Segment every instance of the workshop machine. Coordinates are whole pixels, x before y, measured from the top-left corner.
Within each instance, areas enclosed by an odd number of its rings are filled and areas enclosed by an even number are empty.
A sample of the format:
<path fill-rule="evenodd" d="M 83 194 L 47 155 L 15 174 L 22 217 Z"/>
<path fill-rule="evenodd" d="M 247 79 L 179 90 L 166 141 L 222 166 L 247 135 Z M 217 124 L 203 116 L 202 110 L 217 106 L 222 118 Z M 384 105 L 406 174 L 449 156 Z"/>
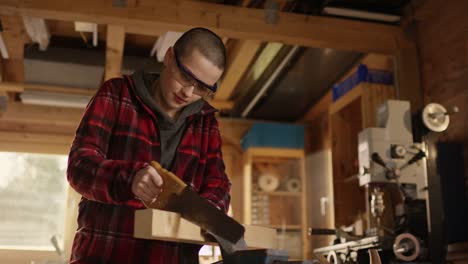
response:
<path fill-rule="evenodd" d="M 441 224 L 436 216 L 444 213 L 441 206 L 435 199 L 440 199 L 440 193 L 434 181 L 430 182 L 432 176 L 437 174 L 436 168 L 429 163 L 428 156 L 434 140 L 430 141 L 420 135 L 445 131 L 449 124 L 449 115 L 458 111 L 457 107 L 448 112 L 442 105 L 433 103 L 428 105 L 418 115 L 412 116 L 409 101 L 388 100 L 377 111 L 377 127 L 367 128 L 361 131 L 358 136 L 359 185 L 366 190 L 366 215 L 367 229 L 364 236 L 354 236 L 340 229 L 329 232 L 322 230 L 312 230 L 312 234 L 335 234 L 338 239 L 334 245 L 316 249 L 313 253 L 326 255 L 330 263 L 368 263 L 367 249 L 378 249 L 383 263 L 443 263 L 441 231 Z M 413 131 L 419 131 L 416 141 Z"/>

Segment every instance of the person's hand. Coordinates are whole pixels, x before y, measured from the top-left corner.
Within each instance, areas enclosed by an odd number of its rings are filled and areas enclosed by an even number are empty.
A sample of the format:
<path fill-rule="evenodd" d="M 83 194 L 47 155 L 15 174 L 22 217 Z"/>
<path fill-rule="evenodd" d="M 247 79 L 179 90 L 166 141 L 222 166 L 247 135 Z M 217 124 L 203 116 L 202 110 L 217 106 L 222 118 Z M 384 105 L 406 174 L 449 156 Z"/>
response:
<path fill-rule="evenodd" d="M 135 176 L 132 183 L 132 191 L 135 196 L 144 201 L 153 203 L 157 198 L 159 194 L 162 190 L 161 188 L 163 184 L 163 179 L 152 166 L 148 166 L 138 171 Z"/>

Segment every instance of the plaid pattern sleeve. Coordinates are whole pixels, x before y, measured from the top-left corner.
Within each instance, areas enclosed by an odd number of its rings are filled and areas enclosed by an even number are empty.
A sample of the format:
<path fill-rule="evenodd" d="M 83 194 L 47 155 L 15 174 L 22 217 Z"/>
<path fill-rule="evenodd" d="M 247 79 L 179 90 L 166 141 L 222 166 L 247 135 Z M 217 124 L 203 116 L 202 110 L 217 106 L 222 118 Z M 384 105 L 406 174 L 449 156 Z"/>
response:
<path fill-rule="evenodd" d="M 213 116 L 213 120 L 209 130 L 208 152 L 207 154 L 205 178 L 203 184 L 200 189 L 200 195 L 212 203 L 222 211 L 227 212 L 229 208 L 230 200 L 230 193 L 231 183 L 225 172 L 225 165 L 222 156 L 221 146 L 222 142 L 217 121 Z"/>
<path fill-rule="evenodd" d="M 78 128 L 70 151 L 67 172 L 67 178 L 71 186 L 84 197 L 88 199 L 104 203 L 115 204 L 122 204 L 134 197 L 131 191 L 131 184 L 134 174 L 140 169 L 148 165 L 146 162 L 131 161 L 125 160 L 112 160 L 107 158 L 108 149 L 112 130 L 118 119 L 118 110 L 123 101 L 119 96 L 122 83 L 114 79 L 105 82 L 97 93 L 90 102 L 87 107 L 81 122 Z"/>

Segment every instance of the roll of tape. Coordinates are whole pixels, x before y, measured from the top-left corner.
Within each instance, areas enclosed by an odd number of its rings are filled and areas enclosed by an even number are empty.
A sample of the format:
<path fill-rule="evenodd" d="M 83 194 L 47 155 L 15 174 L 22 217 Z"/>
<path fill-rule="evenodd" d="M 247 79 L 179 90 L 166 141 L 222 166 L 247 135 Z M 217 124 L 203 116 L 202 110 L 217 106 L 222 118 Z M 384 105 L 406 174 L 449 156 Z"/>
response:
<path fill-rule="evenodd" d="M 301 189 L 301 184 L 299 179 L 293 178 L 288 180 L 287 179 L 286 186 L 286 190 L 290 192 L 299 192 Z"/>
<path fill-rule="evenodd" d="M 277 176 L 269 173 L 265 173 L 265 174 L 260 175 L 258 181 L 259 188 L 264 191 L 269 192 L 275 191 L 279 186 L 279 180 Z"/>

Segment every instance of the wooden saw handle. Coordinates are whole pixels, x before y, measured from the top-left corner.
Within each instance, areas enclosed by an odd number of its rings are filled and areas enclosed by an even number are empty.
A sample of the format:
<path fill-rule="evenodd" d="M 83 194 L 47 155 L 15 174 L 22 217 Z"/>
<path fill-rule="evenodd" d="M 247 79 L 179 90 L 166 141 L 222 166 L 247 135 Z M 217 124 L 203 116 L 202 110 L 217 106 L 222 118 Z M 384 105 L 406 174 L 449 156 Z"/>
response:
<path fill-rule="evenodd" d="M 163 168 L 159 163 L 155 161 L 151 161 L 150 164 L 159 174 L 163 178 L 162 192 L 158 196 L 155 201 L 143 201 L 146 207 L 150 208 L 159 209 L 163 210 L 167 208 L 167 205 L 171 197 L 171 196 L 180 194 L 184 189 L 187 185 L 179 178 L 171 172 Z"/>

